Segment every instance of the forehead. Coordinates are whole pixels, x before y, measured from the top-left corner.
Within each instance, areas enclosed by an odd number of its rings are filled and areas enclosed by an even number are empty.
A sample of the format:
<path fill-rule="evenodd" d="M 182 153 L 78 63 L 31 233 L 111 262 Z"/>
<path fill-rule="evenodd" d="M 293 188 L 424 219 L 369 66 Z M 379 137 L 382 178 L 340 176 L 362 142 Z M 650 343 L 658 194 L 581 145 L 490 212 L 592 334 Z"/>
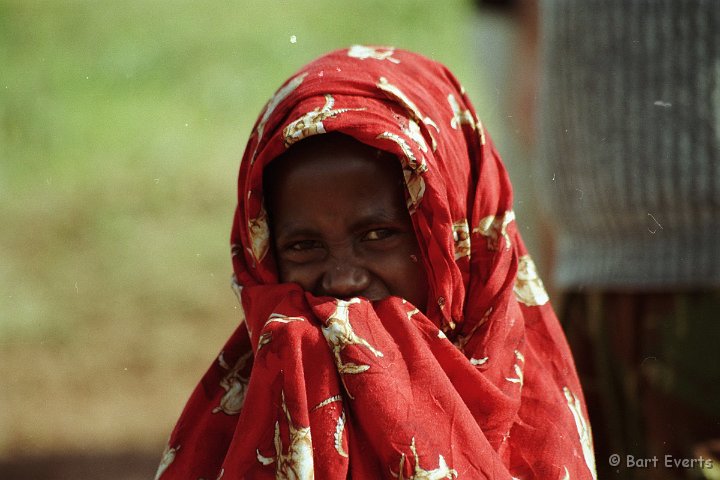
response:
<path fill-rule="evenodd" d="M 343 192 L 358 197 L 374 196 L 379 201 L 381 197 L 397 198 L 404 206 L 402 171 L 400 163 L 395 156 L 364 144 L 348 136 L 339 134 L 323 134 L 302 141 L 290 148 L 286 153 L 272 161 L 265 170 L 263 179 L 266 205 L 269 211 L 276 210 L 280 202 L 290 197 L 294 202 L 311 197 L 322 200 L 324 191 L 328 204 L 332 205 L 332 200 Z"/>

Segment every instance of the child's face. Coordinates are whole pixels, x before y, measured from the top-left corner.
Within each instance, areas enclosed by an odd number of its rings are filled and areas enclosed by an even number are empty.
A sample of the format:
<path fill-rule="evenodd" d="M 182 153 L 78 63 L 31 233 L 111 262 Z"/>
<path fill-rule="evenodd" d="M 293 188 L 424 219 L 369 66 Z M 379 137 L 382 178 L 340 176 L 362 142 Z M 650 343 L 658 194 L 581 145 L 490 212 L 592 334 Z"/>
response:
<path fill-rule="evenodd" d="M 305 290 L 319 296 L 331 296 L 344 299 L 361 296 L 373 301 L 396 295 L 406 299 L 422 310 L 426 307 L 428 285 L 412 223 L 405 204 L 400 164 L 392 158 L 382 158 L 378 151 L 345 136 L 327 135 L 323 140 L 299 143 L 287 152 L 268 180 L 271 197 L 268 202 L 273 242 L 281 282 L 297 282 Z"/>

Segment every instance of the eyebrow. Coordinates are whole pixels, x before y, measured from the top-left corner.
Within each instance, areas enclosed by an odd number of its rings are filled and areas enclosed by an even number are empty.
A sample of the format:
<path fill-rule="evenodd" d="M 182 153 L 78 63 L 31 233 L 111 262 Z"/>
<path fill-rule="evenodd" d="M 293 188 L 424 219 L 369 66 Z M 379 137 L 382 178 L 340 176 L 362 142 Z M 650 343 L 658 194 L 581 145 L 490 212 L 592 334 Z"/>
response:
<path fill-rule="evenodd" d="M 366 227 L 374 224 L 391 223 L 402 223 L 404 219 L 400 216 L 384 210 L 375 210 L 364 214 L 348 228 L 352 231 L 360 230 Z M 278 235 L 278 225 L 274 226 L 276 240 L 281 237 L 286 238 L 309 236 L 309 237 L 316 236 L 320 233 L 312 228 L 308 228 L 305 224 L 292 220 L 284 224 L 280 225 L 283 235 Z"/>

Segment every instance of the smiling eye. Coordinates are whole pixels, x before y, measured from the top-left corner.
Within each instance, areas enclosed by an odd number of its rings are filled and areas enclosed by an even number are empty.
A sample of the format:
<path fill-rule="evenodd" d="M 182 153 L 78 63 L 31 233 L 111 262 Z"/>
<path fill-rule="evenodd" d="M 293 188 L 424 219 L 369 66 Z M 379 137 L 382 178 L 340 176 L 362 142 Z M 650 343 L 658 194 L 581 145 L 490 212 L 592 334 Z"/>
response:
<path fill-rule="evenodd" d="M 391 237 L 394 233 L 394 231 L 387 229 L 376 229 L 368 231 L 364 234 L 363 240 L 367 240 L 372 241 L 382 240 Z"/>
<path fill-rule="evenodd" d="M 322 248 L 321 242 L 313 240 L 304 240 L 302 241 L 294 242 L 284 248 L 287 250 L 295 252 L 301 252 L 315 249 Z"/>

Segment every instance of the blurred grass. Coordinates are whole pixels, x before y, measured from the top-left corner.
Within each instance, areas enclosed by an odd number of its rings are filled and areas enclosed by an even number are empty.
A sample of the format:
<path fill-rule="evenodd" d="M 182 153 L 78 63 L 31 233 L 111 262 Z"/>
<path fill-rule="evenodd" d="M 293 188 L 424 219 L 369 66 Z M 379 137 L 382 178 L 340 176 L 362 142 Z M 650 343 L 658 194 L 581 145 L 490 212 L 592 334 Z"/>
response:
<path fill-rule="evenodd" d="M 18 454 L 127 448 L 159 448 L 190 392 L 236 323 L 235 300 L 229 288 L 229 230 L 233 209 L 236 170 L 249 129 L 269 96 L 291 73 L 322 52 L 358 43 L 394 45 L 420 52 L 448 64 L 472 93 L 477 92 L 470 49 L 473 8 L 471 1 L 298 1 L 68 1 L 0 1 L 0 379 L 0 458 Z"/>

